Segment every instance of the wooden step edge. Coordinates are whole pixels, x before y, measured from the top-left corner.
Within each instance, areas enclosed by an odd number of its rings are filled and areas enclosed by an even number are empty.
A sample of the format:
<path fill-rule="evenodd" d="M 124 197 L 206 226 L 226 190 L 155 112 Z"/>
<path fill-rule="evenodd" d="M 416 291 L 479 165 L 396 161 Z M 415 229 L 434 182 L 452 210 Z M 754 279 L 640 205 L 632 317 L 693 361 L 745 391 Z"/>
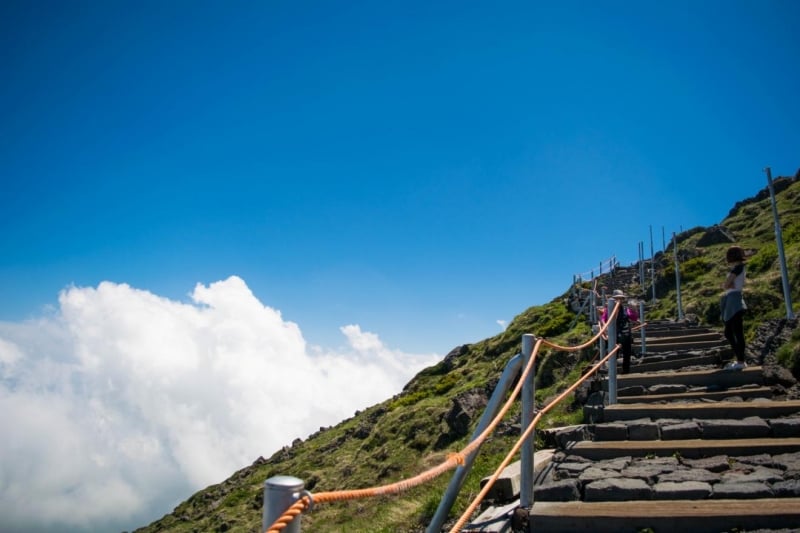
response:
<path fill-rule="evenodd" d="M 655 360 L 640 359 L 637 361 L 632 361 L 631 370 L 637 374 L 660 371 L 673 370 L 678 370 L 687 366 L 699 366 L 704 365 L 717 369 L 722 359 L 717 355 L 705 355 L 700 357 L 694 356 L 680 357 Z"/>
<path fill-rule="evenodd" d="M 745 413 L 774 410 L 782 412 L 800 412 L 800 400 L 784 400 L 758 399 L 754 401 L 743 402 L 737 401 L 720 401 L 711 403 L 703 402 L 694 402 L 653 405 L 649 403 L 634 403 L 606 405 L 604 409 L 606 414 L 617 412 L 632 411 L 644 411 L 649 410 L 652 418 L 681 418 L 680 412 L 699 412 L 711 410 L 732 413 L 733 417 L 740 416 L 758 416 L 756 415 L 742 415 Z M 721 418 L 728 418 L 726 415 Z"/>
<path fill-rule="evenodd" d="M 800 451 L 800 437 L 780 438 L 728 439 L 687 439 L 640 441 L 579 441 L 573 442 L 563 449 L 564 453 L 576 455 L 593 460 L 602 460 L 626 456 L 644 457 L 651 454 L 660 457 L 671 456 L 677 453 L 686 458 L 696 458 L 720 455 L 736 456 L 763 453 L 779 454 Z"/>
<path fill-rule="evenodd" d="M 687 419 L 691 418 L 710 419 L 741 419 L 749 417 L 770 418 L 776 418 L 800 413 L 800 400 L 783 400 L 757 399 L 756 401 L 734 402 L 730 401 L 706 402 L 695 402 L 689 403 L 675 402 L 667 404 L 641 403 L 617 404 L 604 407 L 602 415 L 605 422 L 624 421 L 649 418 L 654 419 L 666 418 Z"/>
<path fill-rule="evenodd" d="M 756 387 L 758 388 L 740 389 L 733 389 L 714 391 L 702 391 L 678 393 L 642 395 L 634 396 L 618 396 L 618 403 L 623 404 L 670 402 L 685 400 L 724 398 L 734 396 L 739 396 L 745 398 L 754 398 L 758 397 L 770 399 L 773 393 L 771 387 Z"/>
<path fill-rule="evenodd" d="M 648 337 L 646 334 L 645 339 L 647 344 L 654 343 L 688 342 L 697 341 L 713 341 L 728 342 L 723 335 L 713 332 L 705 332 L 703 333 L 693 333 L 681 335 L 661 336 Z M 638 332 L 634 332 L 632 338 L 633 341 L 641 340 L 641 334 Z"/>
<path fill-rule="evenodd" d="M 614 502 L 534 502 L 529 519 L 531 530 L 540 533 L 575 531 L 589 531 L 596 533 L 636 532 L 649 529 L 653 531 L 690 531 L 694 533 L 717 533 L 721 531 L 795 528 L 800 522 L 800 498 L 770 498 L 749 500 L 708 499 L 704 500 L 657 500 Z"/>
<path fill-rule="evenodd" d="M 740 370 L 711 369 L 707 370 L 695 370 L 683 372 L 665 372 L 656 374 L 648 373 L 632 373 L 625 375 L 618 376 L 618 379 L 622 381 L 630 380 L 643 379 L 643 378 L 656 380 L 665 376 L 676 376 L 686 377 L 709 376 L 721 374 L 756 374 L 760 375 L 762 371 L 762 366 L 749 366 Z"/>

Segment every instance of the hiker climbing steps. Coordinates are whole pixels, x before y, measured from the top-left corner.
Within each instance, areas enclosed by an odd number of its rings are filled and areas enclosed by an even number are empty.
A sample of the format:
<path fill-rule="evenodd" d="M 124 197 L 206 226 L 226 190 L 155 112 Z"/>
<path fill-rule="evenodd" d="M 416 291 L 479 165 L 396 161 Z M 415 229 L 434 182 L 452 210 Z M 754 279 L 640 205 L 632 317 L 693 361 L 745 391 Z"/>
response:
<path fill-rule="evenodd" d="M 719 332 L 685 322 L 662 321 L 646 325 L 646 353 L 641 356 L 641 343 L 636 340 L 630 374 L 618 376 L 617 404 L 608 405 L 607 381 L 602 374 L 584 409 L 586 424 L 541 432 L 553 448 L 543 460 L 537 461 L 533 506 L 528 513 L 530 530 L 540 532 L 590 530 L 594 532 L 655 531 L 723 531 L 798 527 L 800 523 L 800 400 L 787 400 L 775 394 L 774 384 L 766 382 L 762 366 L 752 365 L 738 371 L 722 368 L 733 357 L 728 344 Z M 497 483 L 493 504 L 463 531 L 509 531 L 507 518 L 517 505 L 510 483 Z"/>

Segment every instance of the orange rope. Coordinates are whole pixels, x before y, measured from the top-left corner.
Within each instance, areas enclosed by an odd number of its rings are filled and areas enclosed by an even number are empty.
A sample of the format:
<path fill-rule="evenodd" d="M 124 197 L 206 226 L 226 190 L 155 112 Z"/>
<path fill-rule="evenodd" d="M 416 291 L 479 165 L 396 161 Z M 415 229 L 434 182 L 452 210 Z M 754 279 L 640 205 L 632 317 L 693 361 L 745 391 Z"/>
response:
<path fill-rule="evenodd" d="M 449 455 L 446 461 L 412 478 L 384 486 L 353 490 L 325 492 L 313 496 L 315 503 L 349 500 L 397 493 L 414 487 L 436 477 L 447 470 L 454 468 L 464 463 L 466 457 L 482 444 L 482 443 L 496 427 L 513 404 L 534 365 L 535 358 L 544 339 L 538 339 L 533 349 L 531 358 L 511 394 L 505 404 L 483 432 L 458 453 Z M 299 502 L 297 502 L 271 525 L 267 532 L 272 533 L 278 532 L 295 518 L 294 510 Z"/>
<path fill-rule="evenodd" d="M 300 514 L 308 508 L 309 502 L 308 496 L 304 496 L 289 507 L 266 531 L 266 533 L 277 533 L 285 528 Z"/>
<path fill-rule="evenodd" d="M 451 453 L 443 463 L 411 478 L 399 481 L 389 485 L 353 490 L 324 492 L 313 495 L 313 502 L 318 503 L 352 500 L 400 493 L 429 481 L 449 470 L 464 464 L 466 458 L 477 449 L 494 430 L 513 404 L 533 367 L 542 344 L 568 351 L 575 351 L 586 347 L 597 340 L 608 329 L 608 323 L 601 327 L 598 333 L 584 344 L 576 347 L 562 347 L 544 339 L 537 339 L 529 361 L 519 378 L 514 389 L 505 403 L 494 418 L 481 433 L 459 452 Z M 282 530 L 307 508 L 310 503 L 308 497 L 304 496 L 287 509 L 266 531 L 266 533 L 276 533 Z M 602 362 L 606 361 L 617 350 L 613 350 Z M 618 305 L 611 317 L 612 320 L 616 315 Z M 585 376 L 591 376 L 594 370 Z"/>
<path fill-rule="evenodd" d="M 596 372 L 602 364 L 609 360 L 620 348 L 619 344 L 608 354 L 595 365 L 593 369 L 560 394 L 549 404 L 537 413 L 532 421 L 504 459 L 491 477 L 485 484 L 480 492 L 459 519 L 450 531 L 450 533 L 456 533 L 460 532 L 472 514 L 504 470 L 529 436 L 542 416 L 562 401 L 565 397 L 571 393 L 582 383 Z"/>

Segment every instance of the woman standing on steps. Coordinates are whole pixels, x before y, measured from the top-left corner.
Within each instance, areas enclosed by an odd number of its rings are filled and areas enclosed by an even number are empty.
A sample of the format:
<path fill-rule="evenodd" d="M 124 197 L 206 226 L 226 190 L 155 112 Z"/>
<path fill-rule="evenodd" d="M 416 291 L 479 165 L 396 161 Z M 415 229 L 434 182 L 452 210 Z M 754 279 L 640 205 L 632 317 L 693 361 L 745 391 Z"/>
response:
<path fill-rule="evenodd" d="M 745 343 L 743 327 L 743 317 L 747 308 L 743 298 L 743 291 L 745 280 L 745 257 L 744 250 L 738 246 L 731 246 L 726 253 L 726 261 L 732 267 L 722 286 L 724 291 L 721 302 L 721 313 L 724 324 L 724 334 L 730 344 L 736 358 L 735 362 L 730 363 L 726 368 L 737 370 L 746 367 L 745 356 Z"/>
<path fill-rule="evenodd" d="M 612 298 L 616 300 L 618 305 L 623 306 L 619 311 L 617 315 L 616 330 L 616 342 L 621 345 L 622 359 L 622 374 L 628 374 L 630 370 L 632 350 L 632 326 L 639 323 L 639 318 L 638 313 L 622 290 L 614 290 Z M 608 314 L 608 308 L 605 308 L 601 316 L 601 326 L 607 322 Z"/>

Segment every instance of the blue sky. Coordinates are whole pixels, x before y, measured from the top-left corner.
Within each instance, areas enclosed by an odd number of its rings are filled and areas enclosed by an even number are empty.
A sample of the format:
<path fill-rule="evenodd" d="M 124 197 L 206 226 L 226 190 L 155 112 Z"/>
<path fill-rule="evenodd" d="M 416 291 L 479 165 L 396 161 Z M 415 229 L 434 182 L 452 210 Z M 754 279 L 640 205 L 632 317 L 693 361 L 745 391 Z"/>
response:
<path fill-rule="evenodd" d="M 766 187 L 765 165 L 778 177 L 800 169 L 800 3 L 793 1 L 427 2 L 7 1 L 0 3 L 0 380 L 0 424 L 18 425 L 15 439 L 0 446 L 8 471 L 42 481 L 31 493 L 41 508 L 26 511 L 22 503 L 1 510 L 22 530 L 133 528 L 161 515 L 195 491 L 275 449 L 395 393 L 417 371 L 454 347 L 495 335 L 518 313 L 562 295 L 576 273 L 585 273 L 613 255 L 631 265 L 652 226 L 657 250 L 664 233 L 719 223 L 734 204 Z M 269 406 L 278 399 L 261 395 L 267 381 L 277 388 L 299 376 L 307 385 L 301 425 L 244 423 L 237 406 Z M 37 446 L 57 426 L 76 450 L 96 446 L 90 461 L 56 477 L 53 471 L 76 453 Z M 107 498 L 107 505 L 65 524 L 62 510 L 75 508 L 74 479 Z M 337 396 L 362 369 L 358 388 L 322 416 L 315 407 Z M 208 412 L 209 427 L 191 425 L 192 445 L 179 427 Z M 212 393 L 229 399 L 230 413 L 207 401 Z"/>
<path fill-rule="evenodd" d="M 737 200 L 753 195 L 766 184 L 762 168 L 793 175 L 800 165 L 800 112 L 798 76 L 800 6 L 795 2 L 563 2 L 557 6 L 528 2 L 345 2 L 33 2 L 3 2 L 0 162 L 5 187 L 0 203 L 0 319 L 17 320 L 37 314 L 67 285 L 94 286 L 106 279 L 181 300 L 196 285 L 239 275 L 261 300 L 300 325 L 310 343 L 336 344 L 342 322 L 357 322 L 397 346 L 439 352 L 498 333 L 498 323 L 562 293 L 574 273 L 586 271 L 613 254 L 629 264 L 652 224 L 659 248 L 661 232 L 719 222 Z M 602 224 L 616 210 L 626 222 Z"/>

